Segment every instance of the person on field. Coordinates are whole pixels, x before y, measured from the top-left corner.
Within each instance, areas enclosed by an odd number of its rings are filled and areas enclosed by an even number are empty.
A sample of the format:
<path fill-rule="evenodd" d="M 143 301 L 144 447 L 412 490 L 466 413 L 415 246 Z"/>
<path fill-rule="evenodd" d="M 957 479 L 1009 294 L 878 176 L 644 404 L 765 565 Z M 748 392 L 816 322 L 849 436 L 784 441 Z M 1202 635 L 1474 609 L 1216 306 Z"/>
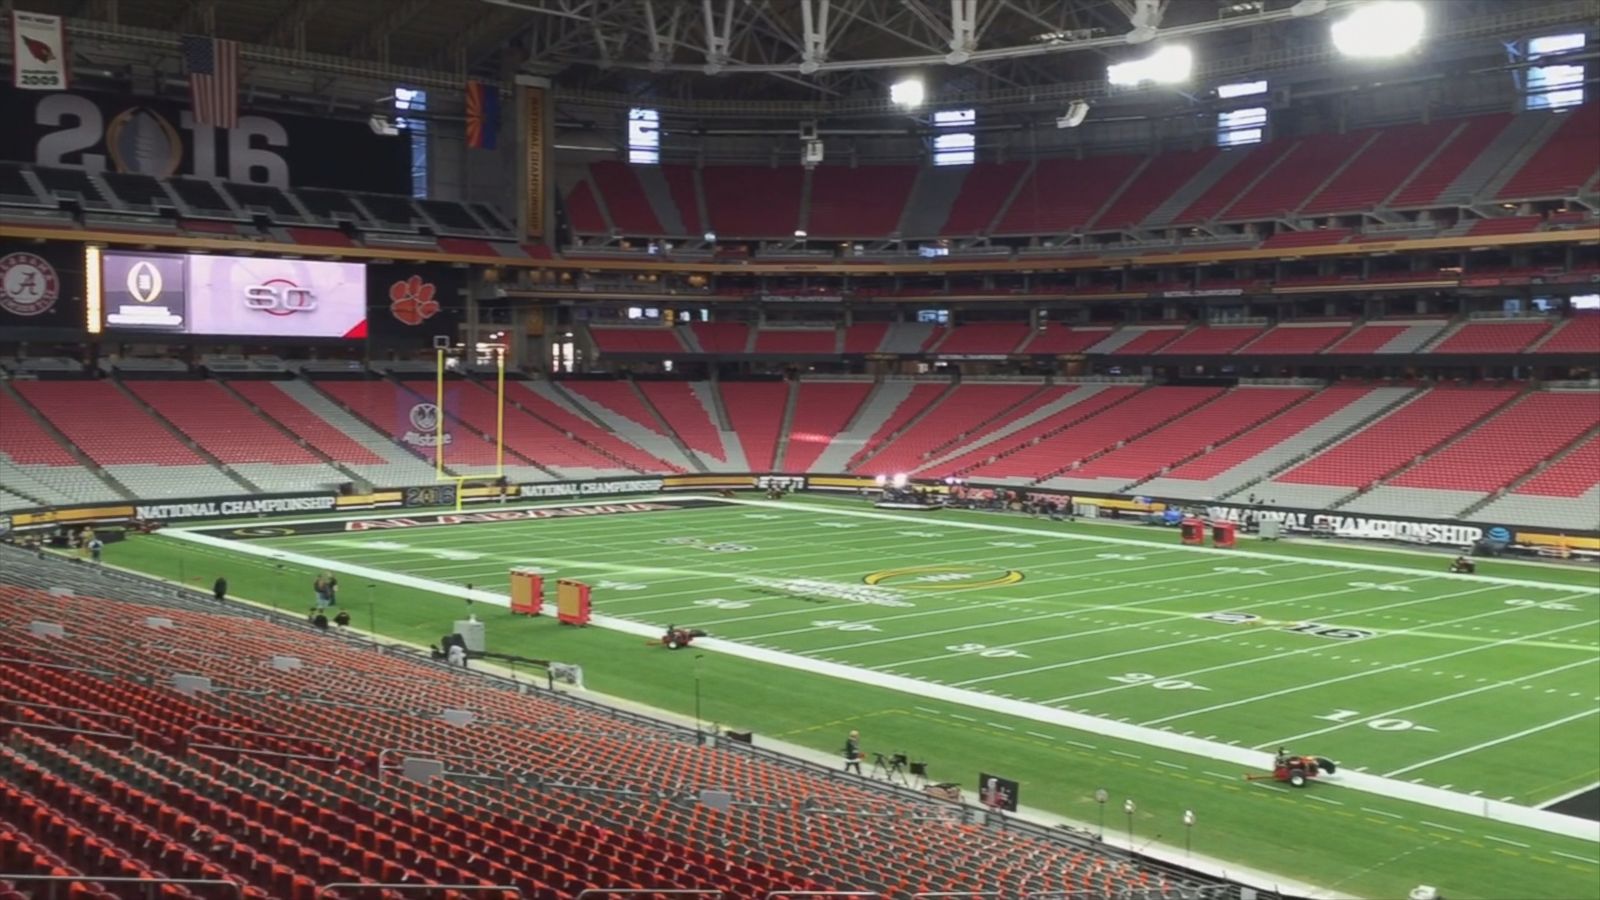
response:
<path fill-rule="evenodd" d="M 863 754 L 860 748 L 860 736 L 858 731 L 852 730 L 848 736 L 843 751 L 845 763 L 844 770 L 848 772 L 852 771 L 856 774 L 861 775 L 860 762 Z"/>

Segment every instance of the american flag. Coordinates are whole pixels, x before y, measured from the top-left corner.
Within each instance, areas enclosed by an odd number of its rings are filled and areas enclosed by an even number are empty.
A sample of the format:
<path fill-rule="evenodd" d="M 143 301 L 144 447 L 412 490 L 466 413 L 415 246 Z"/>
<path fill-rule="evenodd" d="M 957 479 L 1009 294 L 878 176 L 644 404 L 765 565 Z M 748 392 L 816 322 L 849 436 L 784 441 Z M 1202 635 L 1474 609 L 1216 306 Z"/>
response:
<path fill-rule="evenodd" d="M 184 35 L 181 44 L 184 69 L 189 81 L 194 120 L 197 125 L 232 128 L 237 125 L 239 109 L 238 96 L 238 45 L 235 41 L 198 36 Z"/>

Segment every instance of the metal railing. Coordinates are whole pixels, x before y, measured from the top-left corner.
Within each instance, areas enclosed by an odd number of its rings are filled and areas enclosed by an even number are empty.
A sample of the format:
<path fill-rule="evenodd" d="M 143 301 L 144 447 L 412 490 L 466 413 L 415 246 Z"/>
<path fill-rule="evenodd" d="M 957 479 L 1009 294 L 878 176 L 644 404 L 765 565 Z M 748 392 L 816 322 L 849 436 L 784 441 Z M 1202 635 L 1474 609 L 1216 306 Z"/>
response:
<path fill-rule="evenodd" d="M 618 889 L 598 888 L 589 888 L 581 891 L 575 896 L 573 900 L 583 900 L 590 897 L 636 895 L 646 894 L 657 895 L 707 896 L 720 898 L 723 894 L 722 890 L 708 889 L 667 889 L 645 888 Z"/>
<path fill-rule="evenodd" d="M 159 896 L 160 888 L 167 885 L 190 886 L 211 886 L 225 888 L 241 899 L 245 896 L 241 882 L 224 879 L 143 878 L 139 877 L 74 875 L 70 876 L 25 874 L 15 874 L 0 872 L 0 881 L 8 881 L 13 883 L 36 882 L 48 884 L 42 900 L 53 900 L 57 895 L 56 884 L 146 885 L 145 897 L 153 899 Z"/>
<path fill-rule="evenodd" d="M 492 891 L 524 898 L 525 894 L 515 886 L 505 885 L 428 884 L 388 883 L 335 882 L 319 886 L 313 898 L 321 898 L 331 891 L 346 889 L 357 890 L 434 891 L 460 891 L 483 892 Z"/>

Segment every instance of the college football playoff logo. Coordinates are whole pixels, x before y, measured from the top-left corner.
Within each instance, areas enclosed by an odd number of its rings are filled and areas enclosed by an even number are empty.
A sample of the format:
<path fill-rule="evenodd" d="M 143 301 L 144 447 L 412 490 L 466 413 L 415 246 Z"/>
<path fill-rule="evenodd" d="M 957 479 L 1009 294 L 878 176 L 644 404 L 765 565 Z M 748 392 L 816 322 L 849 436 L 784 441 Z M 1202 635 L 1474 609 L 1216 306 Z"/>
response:
<path fill-rule="evenodd" d="M 16 251 L 0 259 L 0 309 L 15 315 L 29 317 L 43 314 L 53 308 L 59 295 L 59 281 L 56 271 L 49 262 L 34 254 Z"/>
<path fill-rule="evenodd" d="M 149 304 L 160 298 L 164 287 L 162 275 L 158 267 L 148 260 L 141 260 L 129 269 L 126 279 L 126 287 L 129 297 L 142 304 Z"/>

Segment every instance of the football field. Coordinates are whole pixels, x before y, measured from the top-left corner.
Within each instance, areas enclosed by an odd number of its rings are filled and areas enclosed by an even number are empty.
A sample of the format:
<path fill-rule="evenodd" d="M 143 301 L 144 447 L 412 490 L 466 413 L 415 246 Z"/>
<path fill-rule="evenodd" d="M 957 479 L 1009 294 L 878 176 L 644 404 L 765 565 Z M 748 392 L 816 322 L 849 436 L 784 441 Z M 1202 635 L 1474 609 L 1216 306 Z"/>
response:
<path fill-rule="evenodd" d="M 717 687 L 723 707 L 775 702 L 789 707 L 739 720 L 788 727 L 776 736 L 827 747 L 849 726 L 891 731 L 887 715 L 857 719 L 848 707 L 816 712 L 831 683 L 896 692 L 897 737 L 935 757 L 942 739 L 1022 772 L 1025 804 L 1041 801 L 1034 772 L 1066 756 L 1170 775 L 1175 788 L 1271 796 L 1369 830 L 1378 847 L 1401 847 L 1396 871 L 1422 864 L 1431 852 L 1492 853 L 1545 862 L 1548 874 L 1589 884 L 1600 871 L 1588 826 L 1539 809 L 1595 789 L 1600 775 L 1600 590 L 1592 571 L 1485 561 L 1476 577 L 1448 575 L 1444 556 L 1362 549 L 1303 540 L 1225 550 L 1181 547 L 1176 531 L 960 511 L 888 511 L 846 499 L 793 498 L 778 502 L 663 496 L 432 512 L 371 513 L 249 525 L 198 525 L 162 532 L 158 545 L 189 544 L 191 553 L 244 555 L 257 566 L 333 570 L 358 626 L 372 591 L 424 591 L 504 605 L 508 568 L 528 567 L 593 585 L 597 626 L 632 637 L 604 645 L 550 620 L 489 618 L 489 650 L 523 654 L 536 633 L 545 656 L 581 662 L 592 682 L 620 670 L 660 673 L 702 654 L 748 660 L 744 688 Z M 1268 782 L 1243 783 L 1278 747 L 1337 761 L 1338 774 L 1301 792 Z M 668 624 L 704 629 L 710 636 L 686 654 L 646 645 Z M 1242 828 L 1271 834 L 1273 822 L 1241 807 Z M 1487 857 L 1498 878 L 1526 883 L 1507 858 Z M 1076 796 L 1063 805 L 1082 820 L 1093 815 L 1094 803 Z M 430 636 L 462 610 L 430 611 Z M 1348 887 L 1399 886 L 1352 875 Z M 1489 820 L 1518 830 L 1475 834 Z"/>

